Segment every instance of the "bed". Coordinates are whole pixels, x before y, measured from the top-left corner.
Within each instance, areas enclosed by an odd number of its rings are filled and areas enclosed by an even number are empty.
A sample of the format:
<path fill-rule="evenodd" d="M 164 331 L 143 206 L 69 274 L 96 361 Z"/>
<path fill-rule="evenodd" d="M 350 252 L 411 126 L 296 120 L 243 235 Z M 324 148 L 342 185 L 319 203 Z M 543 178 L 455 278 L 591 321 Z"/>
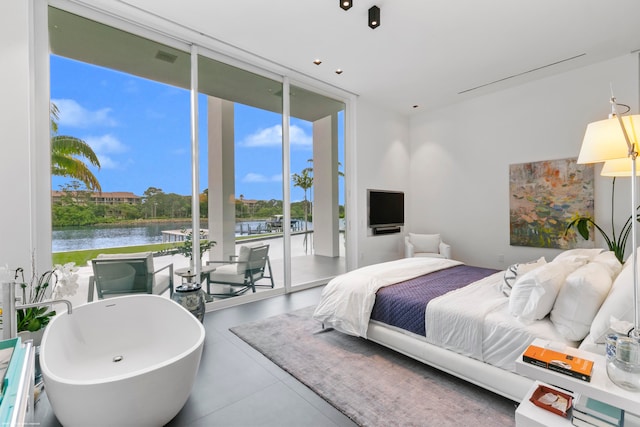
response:
<path fill-rule="evenodd" d="M 408 258 L 365 267 L 340 275 L 328 283 L 313 316 L 325 327 L 368 339 L 516 401 L 521 401 L 534 381 L 515 373 L 515 360 L 535 338 L 542 338 L 556 345 L 563 345 L 601 352 L 603 340 L 613 321 L 630 317 L 621 313 L 620 305 L 624 297 L 619 296 L 610 304 L 604 304 L 621 275 L 625 284 L 617 287 L 626 291 L 629 273 L 621 274 L 622 267 L 612 254 L 592 249 L 566 251 L 548 263 L 542 258 L 532 262 L 516 264 L 505 271 L 468 266 L 459 261 L 429 258 Z"/>

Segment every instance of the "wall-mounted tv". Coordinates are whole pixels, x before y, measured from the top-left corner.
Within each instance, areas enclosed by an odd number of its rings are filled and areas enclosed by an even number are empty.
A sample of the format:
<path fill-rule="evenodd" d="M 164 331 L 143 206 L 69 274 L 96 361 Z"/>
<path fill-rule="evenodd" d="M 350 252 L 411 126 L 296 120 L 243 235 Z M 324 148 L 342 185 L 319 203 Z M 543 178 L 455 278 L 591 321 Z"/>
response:
<path fill-rule="evenodd" d="M 368 226 L 372 228 L 398 227 L 404 225 L 404 192 L 396 191 L 374 190 L 368 189 Z"/>

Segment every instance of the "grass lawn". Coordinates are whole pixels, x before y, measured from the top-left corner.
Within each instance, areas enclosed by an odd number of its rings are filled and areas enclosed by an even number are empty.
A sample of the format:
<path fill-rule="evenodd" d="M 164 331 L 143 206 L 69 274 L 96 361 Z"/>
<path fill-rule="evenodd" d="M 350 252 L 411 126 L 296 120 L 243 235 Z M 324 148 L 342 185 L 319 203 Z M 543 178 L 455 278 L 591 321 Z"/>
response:
<path fill-rule="evenodd" d="M 92 249 L 76 251 L 53 253 L 52 256 L 53 264 L 64 264 L 69 262 L 73 262 L 78 266 L 84 266 L 90 260 L 96 258 L 98 254 L 128 253 L 149 252 L 158 252 L 167 251 L 172 252 L 180 243 L 173 242 L 169 243 L 161 243 L 135 246 L 131 246 L 111 248 Z"/>
<path fill-rule="evenodd" d="M 78 266 L 84 266 L 92 259 L 96 258 L 98 254 L 102 254 L 150 252 L 156 253 L 161 252 L 173 253 L 177 247 L 183 244 L 182 242 L 172 242 L 168 243 L 162 243 L 133 246 L 129 246 L 110 248 L 91 249 L 75 251 L 52 253 L 53 264 L 64 264 L 69 262 L 73 262 Z M 252 236 L 238 236 L 236 239 L 237 242 L 242 241 L 258 239 L 262 238 L 266 235 L 256 235 Z M 279 237 L 283 233 L 271 233 L 269 237 Z"/>

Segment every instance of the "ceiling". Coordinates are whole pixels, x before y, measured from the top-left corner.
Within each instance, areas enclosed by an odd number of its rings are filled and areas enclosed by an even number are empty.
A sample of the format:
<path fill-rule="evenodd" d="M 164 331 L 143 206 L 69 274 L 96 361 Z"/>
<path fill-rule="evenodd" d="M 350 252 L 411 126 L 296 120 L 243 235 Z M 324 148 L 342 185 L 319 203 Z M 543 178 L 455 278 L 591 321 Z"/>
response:
<path fill-rule="evenodd" d="M 119 2 L 167 19 L 269 61 L 361 96 L 369 101 L 405 114 L 440 107 L 480 95 L 640 50 L 640 0 L 355 0 L 352 8 L 346 11 L 339 8 L 339 0 L 185 0 L 177 1 L 139 0 L 119 0 Z M 367 26 L 367 10 L 374 4 L 381 8 L 381 26 L 373 30 Z M 319 66 L 312 62 L 316 59 L 323 61 Z"/>

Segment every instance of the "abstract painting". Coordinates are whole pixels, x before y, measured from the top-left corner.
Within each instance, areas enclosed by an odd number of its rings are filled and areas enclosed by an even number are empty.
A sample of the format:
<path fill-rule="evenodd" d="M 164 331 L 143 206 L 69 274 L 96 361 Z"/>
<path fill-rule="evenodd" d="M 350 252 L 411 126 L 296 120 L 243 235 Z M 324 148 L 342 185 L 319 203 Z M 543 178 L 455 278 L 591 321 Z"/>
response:
<path fill-rule="evenodd" d="M 594 247 L 593 237 L 587 242 L 572 229 L 566 234 L 567 226 L 571 219 L 579 216 L 594 217 L 594 165 L 577 165 L 576 158 L 516 164 L 509 165 L 510 233 L 510 244 L 516 246 L 525 246 L 567 249 L 579 247 Z"/>

